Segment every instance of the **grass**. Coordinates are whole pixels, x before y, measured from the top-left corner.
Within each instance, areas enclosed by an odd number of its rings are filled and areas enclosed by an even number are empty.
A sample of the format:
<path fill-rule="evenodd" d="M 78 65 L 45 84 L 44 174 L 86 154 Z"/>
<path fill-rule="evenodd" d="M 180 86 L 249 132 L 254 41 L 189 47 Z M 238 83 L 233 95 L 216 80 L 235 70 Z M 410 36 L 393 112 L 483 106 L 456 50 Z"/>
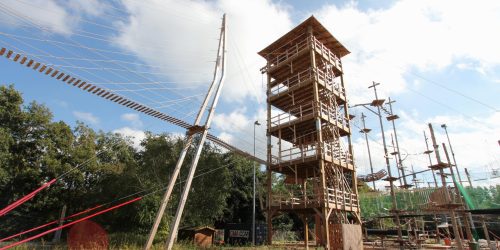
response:
<path fill-rule="evenodd" d="M 142 249 L 147 238 L 147 234 L 127 233 L 116 233 L 108 235 L 109 245 L 109 249 L 118 250 L 129 250 Z M 64 250 L 68 249 L 65 240 L 62 240 L 60 244 L 55 245 L 49 242 L 43 241 L 35 241 L 17 246 L 10 249 L 16 250 L 43 249 L 60 250 Z M 248 250 L 252 249 L 263 250 L 284 249 L 284 246 L 262 246 L 252 247 L 248 245 L 244 246 L 235 246 L 226 245 L 222 246 L 214 246 L 206 249 L 208 250 L 213 249 L 241 249 Z M 177 242 L 172 249 L 176 250 L 196 250 L 201 248 L 189 242 Z M 153 250 L 161 250 L 165 249 L 166 236 L 160 236 L 155 240 L 155 244 L 150 248 Z M 5 243 L 0 245 L 0 247 L 7 244 Z"/>

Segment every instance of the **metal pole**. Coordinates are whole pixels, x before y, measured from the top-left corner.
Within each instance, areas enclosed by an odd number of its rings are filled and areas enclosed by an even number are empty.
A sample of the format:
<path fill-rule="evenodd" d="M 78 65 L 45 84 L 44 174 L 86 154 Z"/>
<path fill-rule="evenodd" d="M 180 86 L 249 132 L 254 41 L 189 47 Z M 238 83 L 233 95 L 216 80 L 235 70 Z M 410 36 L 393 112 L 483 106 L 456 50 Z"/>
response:
<path fill-rule="evenodd" d="M 399 211 L 397 211 L 397 206 L 395 194 L 392 174 L 389 160 L 387 147 L 383 125 L 382 117 L 381 114 L 380 107 L 381 106 L 377 105 L 378 116 L 381 129 L 382 138 L 384 149 L 384 156 L 389 177 L 390 186 L 390 190 L 392 201 L 392 209 L 391 209 L 395 216 L 397 229 L 398 233 L 398 240 L 400 245 L 400 249 L 403 249 L 403 243 L 401 226 L 400 222 Z M 374 90 L 375 95 L 375 99 L 378 100 L 378 96 L 376 88 L 376 86 L 380 84 L 381 83 L 377 83 L 373 82 L 373 84 L 368 88 L 373 88 Z"/>
<path fill-rule="evenodd" d="M 365 119 L 366 116 L 362 113 L 361 117 L 363 125 L 363 130 L 360 132 L 364 133 L 365 137 L 366 145 L 367 145 L 367 149 L 369 160 L 369 161 L 370 166 L 372 177 L 374 173 L 372 161 L 370 148 L 367 134 L 370 130 L 366 128 Z M 374 178 L 372 181 L 373 189 L 375 191 L 377 191 L 375 183 L 375 182 Z"/>
<path fill-rule="evenodd" d="M 252 245 L 255 246 L 255 218 L 256 213 L 255 209 L 256 205 L 256 171 L 255 162 L 253 162 L 253 200 L 252 219 Z M 254 124 L 254 135 L 253 133 L 254 139 L 254 143 L 253 147 L 254 151 L 253 152 L 255 158 L 256 152 L 256 136 L 255 132 L 256 130 L 256 126 L 260 125 L 261 124 L 257 121 L 255 121 Z"/>
<path fill-rule="evenodd" d="M 145 250 L 150 249 L 152 245 L 158 229 L 160 223 L 163 216 L 177 179 L 181 168 L 188 150 L 191 147 L 195 133 L 191 133 L 187 130 L 187 136 L 185 140 L 184 146 L 181 152 L 171 177 L 167 188 L 160 204 L 160 207 L 158 211 L 154 222 L 149 234 L 148 239 L 144 247 Z M 198 126 L 203 116 L 205 110 L 211 97 L 216 85 L 215 85 L 219 70 L 220 64 L 219 58 L 222 51 L 223 35 L 224 31 L 221 31 L 219 41 L 219 45 L 217 53 L 217 58 L 214 70 L 213 79 L 211 83 L 210 87 L 205 97 L 204 101 L 199 110 L 195 121 L 193 126 Z M 222 27 L 224 27 L 225 18 L 224 18 Z"/>
<path fill-rule="evenodd" d="M 456 169 L 460 184 L 463 185 L 462 179 L 457 165 L 455 156 L 451 143 L 447 129 L 447 125 L 446 124 L 442 124 L 441 127 L 444 128 L 447 138 L 450 149 L 452 155 L 453 161 L 454 166 L 455 164 L 455 169 Z"/>
<path fill-rule="evenodd" d="M 211 106 L 208 113 L 198 146 L 196 150 L 195 156 L 192 161 L 189 172 L 179 205 L 177 209 L 176 214 L 173 220 L 170 230 L 166 248 L 168 250 L 172 249 L 175 240 L 177 235 L 177 232 L 184 208 L 191 186 L 192 182 L 196 169 L 208 132 L 218 100 L 220 96 L 222 87 L 224 82 L 225 74 L 225 69 L 226 59 L 225 55 L 226 37 L 226 30 L 225 26 L 226 16 L 224 13 L 223 17 L 221 33 L 222 46 L 221 53 L 222 57 L 218 57 L 218 64 L 222 60 L 220 70 L 221 70 L 221 74 L 215 94 L 213 98 Z"/>

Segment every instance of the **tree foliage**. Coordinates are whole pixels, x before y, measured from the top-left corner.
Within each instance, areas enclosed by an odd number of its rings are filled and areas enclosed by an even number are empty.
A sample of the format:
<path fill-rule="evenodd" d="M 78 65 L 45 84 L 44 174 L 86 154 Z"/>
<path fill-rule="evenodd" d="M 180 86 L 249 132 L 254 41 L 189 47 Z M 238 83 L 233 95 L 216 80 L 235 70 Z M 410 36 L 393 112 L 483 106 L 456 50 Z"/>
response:
<path fill-rule="evenodd" d="M 147 233 L 151 227 L 165 189 L 169 181 L 184 143 L 183 138 L 165 134 L 155 134 L 148 132 L 139 149 L 133 147 L 130 140 L 118 134 L 96 131 L 79 121 L 73 129 L 63 121 L 53 121 L 53 116 L 48 108 L 36 102 L 25 105 L 21 95 L 13 86 L 0 86 L 0 207 L 4 207 L 37 188 L 45 182 L 55 178 L 59 178 L 57 182 L 8 214 L 0 218 L 0 237 L 5 236 L 57 219 L 61 209 L 65 204 L 68 208 L 67 214 L 72 214 L 100 204 L 113 204 L 131 197 L 144 196 L 140 202 L 100 216 L 95 219 L 110 232 L 126 232 Z M 229 222 L 250 222 L 252 197 L 252 162 L 230 153 L 222 152 L 208 142 L 204 147 L 190 191 L 181 226 L 210 225 Z M 164 235 L 168 230 L 168 224 L 175 213 L 193 155 L 193 148 L 186 158 L 160 228 L 160 233 Z M 258 171 L 258 178 L 263 180 L 263 175 Z"/>

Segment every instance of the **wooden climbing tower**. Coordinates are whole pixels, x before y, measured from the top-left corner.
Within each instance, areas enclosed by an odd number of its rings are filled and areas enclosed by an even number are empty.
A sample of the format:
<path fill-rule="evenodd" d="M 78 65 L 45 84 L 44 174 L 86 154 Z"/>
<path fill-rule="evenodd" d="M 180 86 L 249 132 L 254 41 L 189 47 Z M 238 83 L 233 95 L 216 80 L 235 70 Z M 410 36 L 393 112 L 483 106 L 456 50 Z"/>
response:
<path fill-rule="evenodd" d="M 327 249 L 362 249 L 362 237 L 356 175 L 352 152 L 350 119 L 343 79 L 343 72 L 341 58 L 350 53 L 315 17 L 312 16 L 258 53 L 267 60 L 267 64 L 262 70 L 267 76 L 267 131 L 268 139 L 267 158 L 268 162 L 267 173 L 267 213 L 268 233 L 272 231 L 272 218 L 282 212 L 292 212 L 298 214 L 304 221 L 304 246 L 309 247 L 309 240 L 313 240 Z M 284 188 L 274 189 L 273 176 L 285 183 Z M 272 244 L 272 233 L 268 237 L 268 243 Z M 314 229 L 309 229 L 309 224 L 314 224 Z"/>

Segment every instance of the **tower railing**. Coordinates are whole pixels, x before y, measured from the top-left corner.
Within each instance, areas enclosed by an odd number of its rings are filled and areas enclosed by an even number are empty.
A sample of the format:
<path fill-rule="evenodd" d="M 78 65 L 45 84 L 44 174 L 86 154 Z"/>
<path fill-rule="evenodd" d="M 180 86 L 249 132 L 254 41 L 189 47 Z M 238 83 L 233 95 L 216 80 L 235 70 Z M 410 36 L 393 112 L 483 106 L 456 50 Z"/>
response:
<path fill-rule="evenodd" d="M 336 55 L 322 43 L 315 37 L 313 35 L 313 39 L 312 43 L 317 52 L 321 55 L 326 59 L 330 61 L 334 67 L 338 69 L 337 70 L 341 71 L 341 62 L 338 56 Z"/>
<path fill-rule="evenodd" d="M 290 162 L 298 160 L 304 160 L 313 158 L 318 160 L 320 156 L 326 157 L 337 160 L 341 164 L 347 165 L 348 164 L 353 165 L 353 158 L 351 154 L 347 151 L 343 149 L 341 143 L 325 142 L 316 142 L 314 143 L 305 145 L 293 146 L 285 149 L 279 150 L 275 153 L 271 155 L 273 165 L 277 164 L 281 164 L 285 165 Z"/>
<path fill-rule="evenodd" d="M 332 188 L 327 188 L 324 195 L 321 195 L 321 193 L 314 192 L 311 190 L 305 194 L 302 190 L 295 190 L 292 186 L 285 189 L 287 190 L 273 191 L 272 195 L 271 206 L 275 207 L 284 208 L 292 208 L 296 207 L 305 208 L 309 207 L 313 208 L 316 207 L 321 206 L 322 203 L 328 203 L 333 206 L 345 208 L 358 208 L 358 195 L 352 192 L 345 191 Z"/>
<path fill-rule="evenodd" d="M 308 68 L 293 75 L 281 81 L 275 80 L 271 81 L 271 91 L 270 98 L 288 91 L 289 89 L 298 84 L 309 81 L 314 79 L 315 72 L 320 84 L 324 86 L 327 90 L 335 92 L 345 98 L 345 92 L 339 81 L 337 81 L 335 77 L 332 77 L 328 74 L 322 70 L 318 69 L 313 70 L 312 68 Z"/>
<path fill-rule="evenodd" d="M 323 44 L 315 37 L 313 35 L 312 39 L 306 37 L 301 40 L 297 40 L 296 44 L 290 44 L 286 50 L 278 49 L 269 53 L 271 55 L 268 59 L 268 63 L 265 69 L 268 73 L 271 71 L 282 63 L 288 61 L 288 59 L 292 58 L 308 49 L 313 49 L 319 54 L 329 61 L 340 73 L 342 68 L 341 62 L 338 56 L 336 55 L 328 48 Z"/>
<path fill-rule="evenodd" d="M 340 111 L 339 112 L 339 107 L 331 106 L 325 103 L 318 103 L 316 106 L 314 101 L 298 105 L 291 109 L 290 109 L 285 112 L 281 112 L 271 117 L 271 128 L 279 126 L 284 124 L 289 123 L 298 119 L 302 119 L 306 116 L 311 114 L 320 116 L 334 124 L 341 126 L 345 128 L 349 128 L 349 121 L 348 117 L 344 117 Z"/>

